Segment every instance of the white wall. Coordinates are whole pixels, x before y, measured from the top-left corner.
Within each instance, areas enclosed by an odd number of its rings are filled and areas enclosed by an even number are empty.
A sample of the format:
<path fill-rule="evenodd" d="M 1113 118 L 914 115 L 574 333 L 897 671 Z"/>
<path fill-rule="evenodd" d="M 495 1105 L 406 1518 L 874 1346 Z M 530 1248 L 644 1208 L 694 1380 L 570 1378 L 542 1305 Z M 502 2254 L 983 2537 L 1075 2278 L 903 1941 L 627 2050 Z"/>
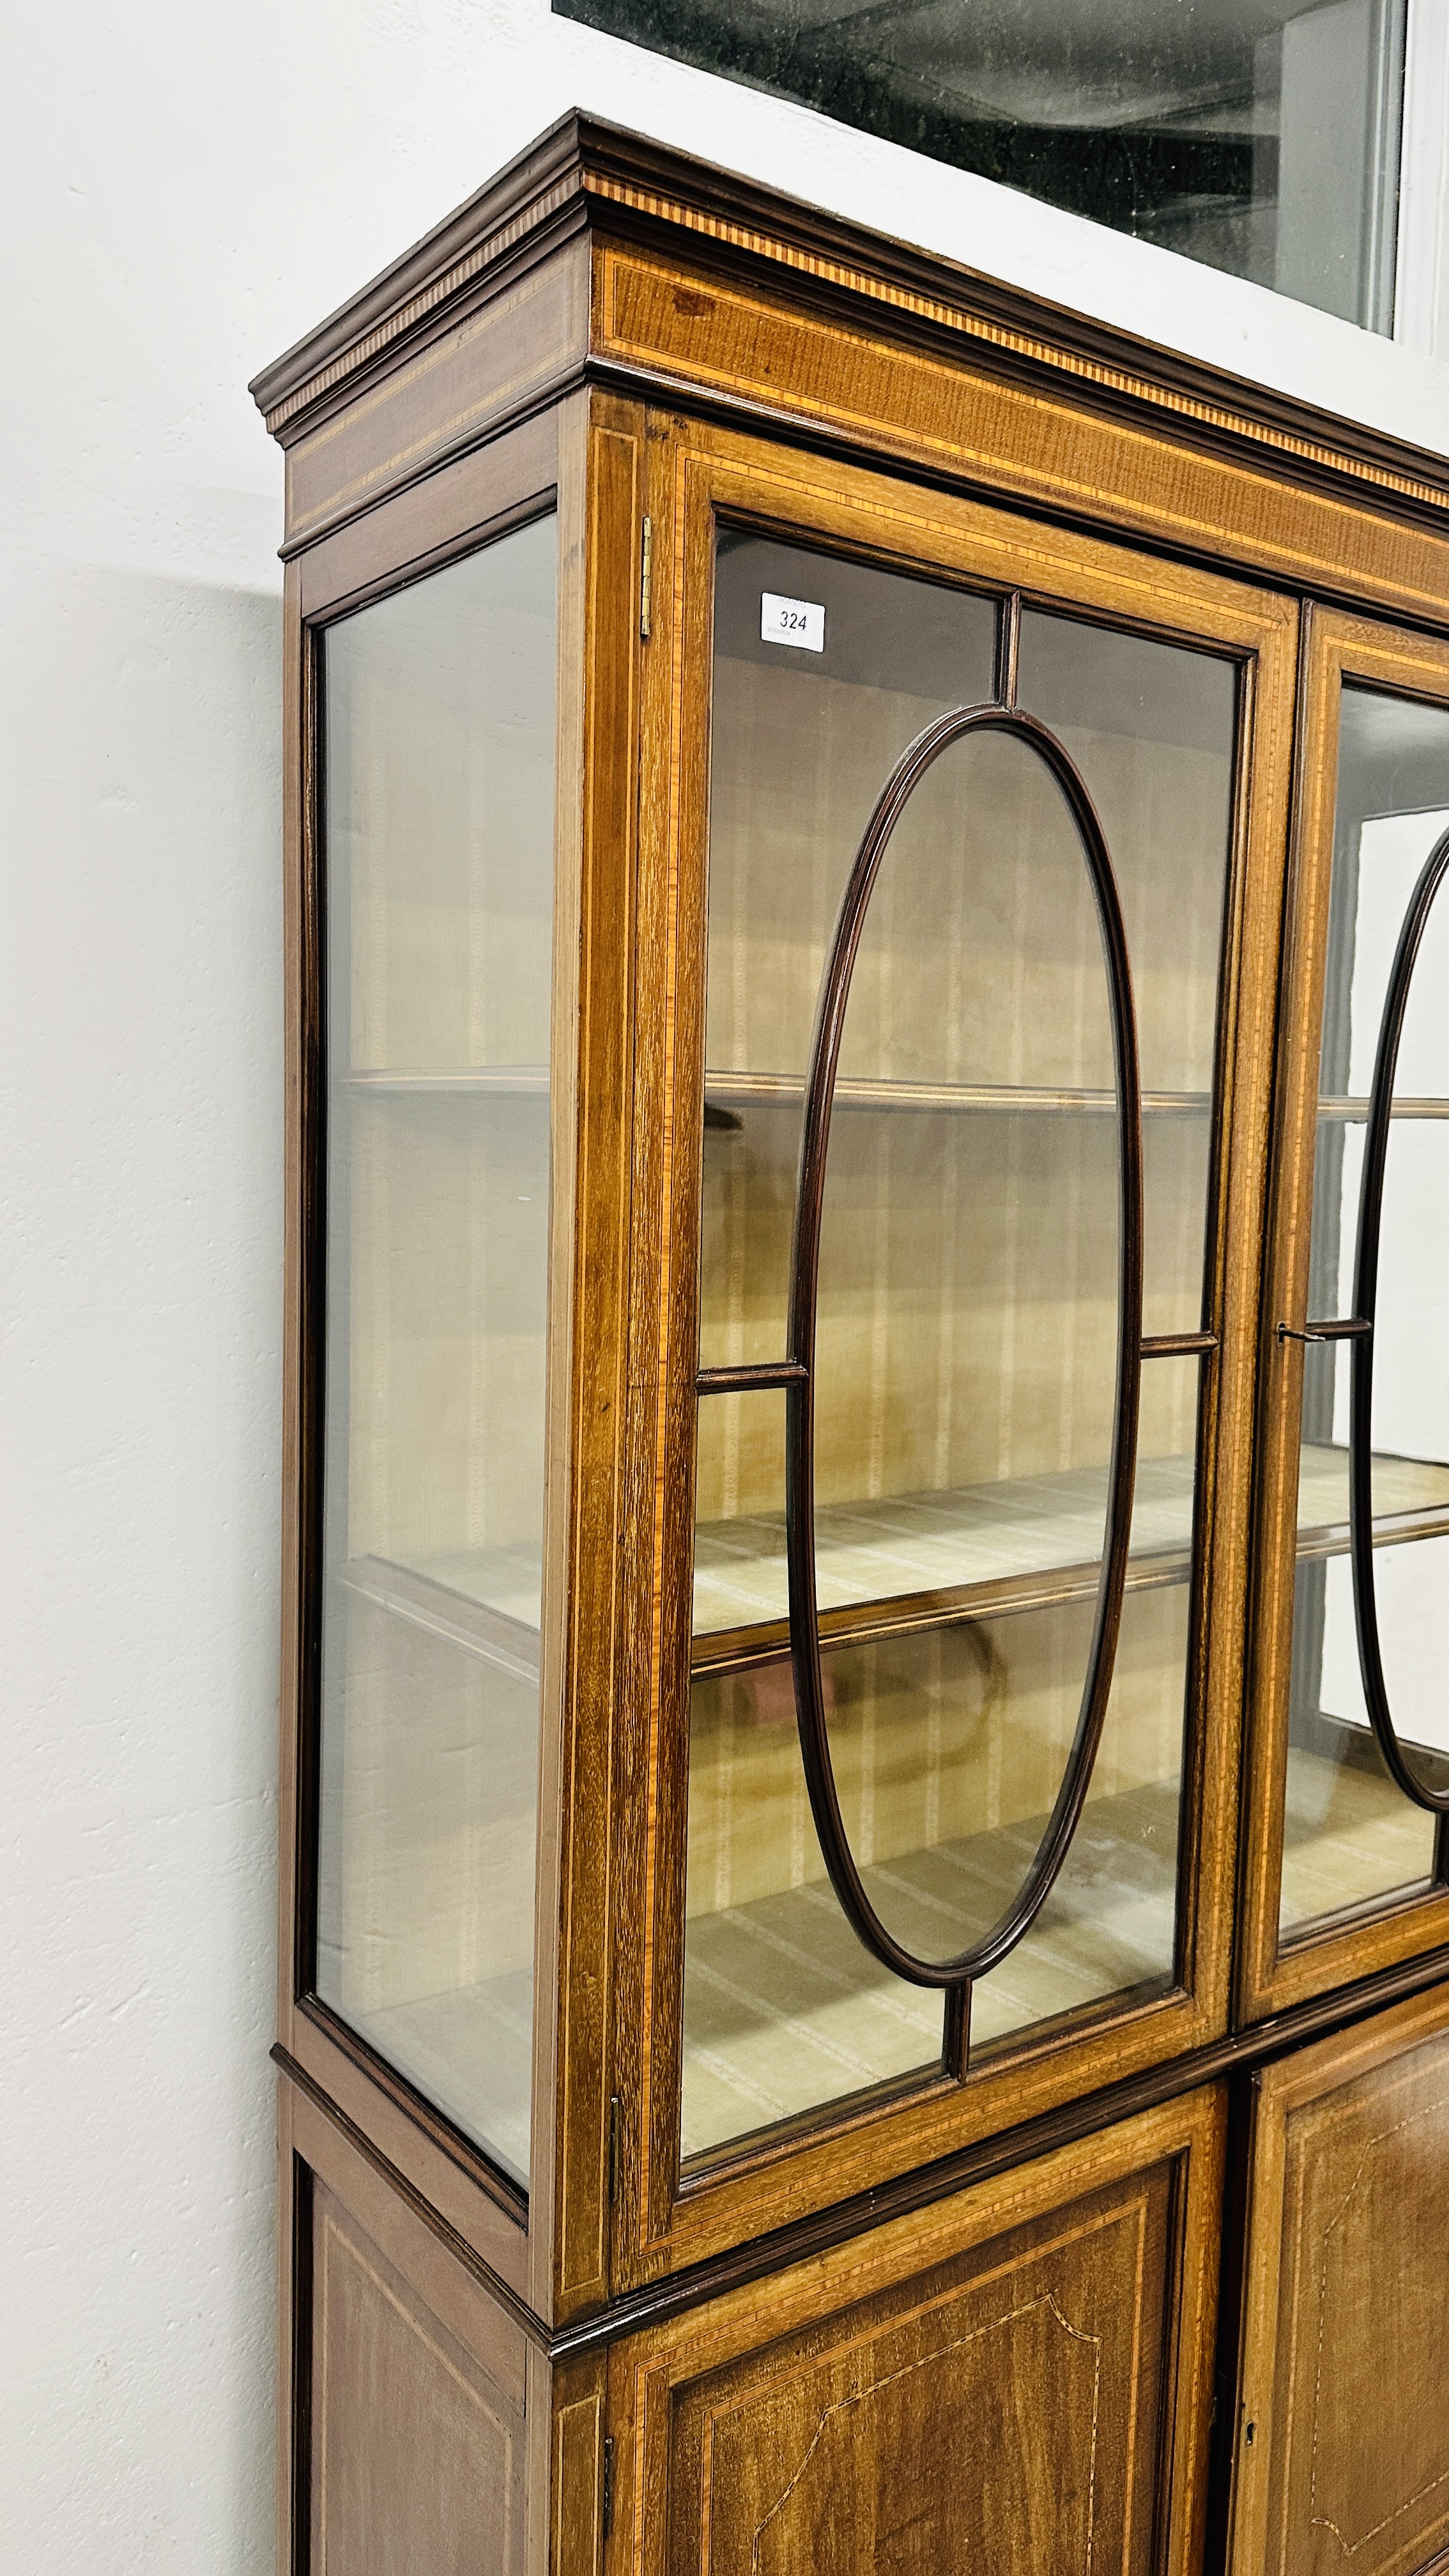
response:
<path fill-rule="evenodd" d="M 1231 366 L 1434 444 L 1449 436 L 1449 368 L 1243 285 L 547 16 L 545 0 L 80 0 L 11 14 L 6 73 L 7 394 L 0 420 L 4 760 L 3 1067 L 4 1567 L 0 1916 L 4 2283 L 0 2287 L 0 2564 L 5 2576 L 226 2576 L 271 2565 L 271 1904 L 276 1681 L 281 1102 L 277 564 L 281 474 L 244 382 L 574 100 Z M 1410 170 L 1431 251 L 1443 142 L 1438 93 Z M 1413 338 L 1449 347 L 1433 256 L 1414 270 Z M 1442 89 L 1444 0 L 1424 0 L 1437 82 Z"/>

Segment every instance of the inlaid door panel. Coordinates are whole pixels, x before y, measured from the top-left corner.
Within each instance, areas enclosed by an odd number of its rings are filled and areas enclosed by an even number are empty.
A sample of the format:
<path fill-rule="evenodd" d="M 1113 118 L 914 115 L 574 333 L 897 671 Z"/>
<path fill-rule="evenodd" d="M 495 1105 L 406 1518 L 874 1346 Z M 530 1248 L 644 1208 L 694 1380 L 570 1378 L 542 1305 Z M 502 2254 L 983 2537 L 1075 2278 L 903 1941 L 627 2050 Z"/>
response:
<path fill-rule="evenodd" d="M 1412 2576 L 1443 2563 L 1449 2539 L 1449 1992 L 1441 1988 L 1267 2070 L 1257 2083 L 1247 2259 L 1248 2277 L 1234 2512 L 1233 2576 Z"/>
<path fill-rule="evenodd" d="M 619 2517 L 618 2557 L 657 2576 L 881 2576 L 947 2576 L 977 2566 L 997 2576 L 1134 2576 L 1193 2564 L 1211 2330 L 1220 2120 L 1217 2098 L 1202 2094 L 942 2203 L 624 2348 L 611 2365 L 610 2419 L 631 2446 L 630 2510 Z"/>
<path fill-rule="evenodd" d="M 313 2186 L 311 2349 L 311 2576 L 514 2576 L 524 2561 L 524 2389 L 501 2386 L 367 2234 L 339 2198 L 318 2179 Z"/>

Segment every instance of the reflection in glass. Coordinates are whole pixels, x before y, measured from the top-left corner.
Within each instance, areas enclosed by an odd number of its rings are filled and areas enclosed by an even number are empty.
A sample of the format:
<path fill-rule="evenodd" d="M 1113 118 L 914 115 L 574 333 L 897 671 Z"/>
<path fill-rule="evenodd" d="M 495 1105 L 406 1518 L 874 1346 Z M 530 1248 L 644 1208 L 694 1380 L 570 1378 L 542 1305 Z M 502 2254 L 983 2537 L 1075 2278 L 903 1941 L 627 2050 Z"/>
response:
<path fill-rule="evenodd" d="M 1443 1307 L 1449 1228 L 1449 911 L 1436 904 L 1419 957 L 1397 1067 L 1386 1173 L 1375 1335 L 1372 1435 L 1376 1582 L 1386 1681 L 1398 1731 L 1436 1780 L 1435 1754 L 1449 1762 L 1449 1695 L 1442 1684 L 1444 1571 L 1449 1570 L 1449 1348 Z M 1434 1868 L 1434 1819 L 1408 1803 L 1388 1777 L 1369 1730 L 1358 1665 L 1347 1539 L 1348 1348 L 1342 1343 L 1306 1349 L 1281 1923 L 1296 1928 L 1426 1883 Z M 1358 1206 L 1368 1100 L 1386 987 L 1402 920 L 1423 861 L 1449 821 L 1449 712 L 1347 686 L 1343 691 L 1316 1142 L 1308 1311 L 1316 1319 L 1351 1315 Z"/>
<path fill-rule="evenodd" d="M 816 1557 L 830 1735 L 846 1827 L 877 1913 L 911 1949 L 944 1958 L 986 1932 L 1016 1895 L 1056 1794 L 1080 1705 L 1101 1566 L 1116 1369 L 1118 1121 L 1101 933 L 1085 864 L 1059 788 L 1020 743 L 982 734 L 942 755 L 899 822 L 866 917 L 846 1017 L 827 1165 L 817 1310 Z M 683 2119 L 686 2154 L 941 2062 L 942 1999 L 881 1971 L 847 1928 L 826 1879 L 802 1778 L 788 1660 L 783 1393 L 703 1392 L 699 1403 Z M 937 656 L 900 707 L 900 653 L 880 671 L 857 639 L 890 631 L 903 582 L 850 566 L 854 598 L 883 582 L 880 621 L 858 620 L 836 670 L 828 606 L 823 651 L 768 695 L 715 668 L 701 1364 L 781 1358 L 803 1074 L 830 923 L 864 821 L 903 743 L 940 707 L 989 695 L 990 627 L 977 627 L 975 667 L 959 678 L 958 596 L 911 617 Z M 1022 619 L 1021 701 L 1060 729 L 1100 806 L 1121 879 L 1143 1028 L 1149 1123 L 1176 1140 L 1149 1165 L 1148 1330 L 1193 1331 L 1201 1324 L 1209 1129 L 1235 720 L 1232 666 L 1054 618 Z M 1172 1978 L 1199 1385 L 1196 1357 L 1148 1362 L 1122 1647 L 1091 1797 L 1061 1880 L 1033 1931 L 972 1996 L 973 2050 Z M 721 644 L 760 628 L 762 591 L 783 585 L 752 539 L 721 557 Z M 817 602 L 832 567 L 796 552 L 789 589 Z M 791 828 L 763 864 L 778 810 Z"/>
<path fill-rule="evenodd" d="M 555 522 L 549 517 L 332 627 L 326 634 L 327 1230 L 321 1781 L 316 1993 L 521 2183 L 528 2175 L 549 1174 L 549 1011 L 553 858 Z"/>
<path fill-rule="evenodd" d="M 852 0 L 552 0 L 556 10 L 614 35 L 814 107 L 839 120 L 1376 329 L 1391 330 L 1403 70 L 1405 0 L 1220 0 L 1213 7 L 1155 0 L 1108 7 L 1095 0 L 927 0 L 909 7 L 852 5 Z"/>

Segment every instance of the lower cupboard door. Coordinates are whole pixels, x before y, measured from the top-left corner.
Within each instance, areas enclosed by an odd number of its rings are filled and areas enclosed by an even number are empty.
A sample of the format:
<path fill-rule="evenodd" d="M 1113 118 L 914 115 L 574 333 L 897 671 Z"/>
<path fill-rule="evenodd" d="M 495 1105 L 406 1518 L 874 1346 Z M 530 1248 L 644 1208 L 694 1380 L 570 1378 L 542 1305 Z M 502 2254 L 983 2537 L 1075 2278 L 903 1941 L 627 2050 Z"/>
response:
<path fill-rule="evenodd" d="M 1284 2061 L 1258 2077 L 1252 2141 L 1240 2393 L 1233 2506 L 1233 2576 L 1408 2576 L 1449 2563 L 1449 1988 L 1439 1988 Z"/>
<path fill-rule="evenodd" d="M 1200 2547 L 1216 2287 L 1223 2121 L 1219 2095 L 1203 2091 L 927 2207 L 617 2346 L 610 2358 L 607 2410 L 615 2503 L 605 2565 L 656 2576 L 957 2576 L 1135 2576 L 1196 2568 Z"/>
<path fill-rule="evenodd" d="M 315 2102 L 283 2080 L 279 2092 L 283 2290 L 282 2375 L 283 2469 L 277 2576 L 522 2576 L 540 2560 L 529 2556 L 528 2507 L 544 2482 L 529 2453 L 532 2435 L 547 2423 L 548 2377 L 535 2342 Z"/>

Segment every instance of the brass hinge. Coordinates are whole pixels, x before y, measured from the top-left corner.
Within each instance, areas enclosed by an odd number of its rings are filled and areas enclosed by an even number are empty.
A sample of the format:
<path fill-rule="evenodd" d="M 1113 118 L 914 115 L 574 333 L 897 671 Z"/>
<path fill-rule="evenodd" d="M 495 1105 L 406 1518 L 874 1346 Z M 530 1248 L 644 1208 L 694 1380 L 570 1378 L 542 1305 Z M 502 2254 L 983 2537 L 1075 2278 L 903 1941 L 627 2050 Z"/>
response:
<path fill-rule="evenodd" d="M 642 522 L 640 598 L 640 636 L 648 641 L 651 631 L 652 587 L 652 518 L 646 515 Z"/>
<path fill-rule="evenodd" d="M 601 2507 L 602 2537 L 606 2542 L 611 2534 L 613 2521 L 615 2470 L 615 2446 L 613 2437 L 605 2436 L 602 2446 L 602 2490 Z"/>

